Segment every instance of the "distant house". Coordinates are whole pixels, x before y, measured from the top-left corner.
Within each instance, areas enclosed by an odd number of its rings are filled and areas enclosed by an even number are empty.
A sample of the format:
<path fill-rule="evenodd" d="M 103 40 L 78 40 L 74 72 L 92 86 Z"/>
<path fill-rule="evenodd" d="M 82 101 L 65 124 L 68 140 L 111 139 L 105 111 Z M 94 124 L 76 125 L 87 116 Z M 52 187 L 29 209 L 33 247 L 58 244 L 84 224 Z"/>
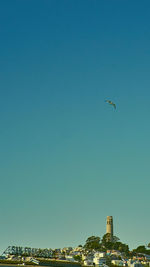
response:
<path fill-rule="evenodd" d="M 124 262 L 121 260 L 113 260 L 110 262 L 114 265 L 120 266 L 124 266 Z"/>
<path fill-rule="evenodd" d="M 94 256 L 90 255 L 85 256 L 87 255 L 82 255 L 83 264 L 86 266 L 93 266 L 93 257 Z"/>
<path fill-rule="evenodd" d="M 105 252 L 96 252 L 95 254 L 94 252 L 94 257 L 97 258 L 104 258 L 106 254 Z"/>
<path fill-rule="evenodd" d="M 85 260 L 84 261 L 84 265 L 87 266 L 93 266 L 93 261 Z"/>
<path fill-rule="evenodd" d="M 69 253 L 74 249 L 71 247 L 64 247 L 61 251 L 62 252 Z"/>
<path fill-rule="evenodd" d="M 130 267 L 143 267 L 143 265 L 139 262 L 135 262 L 131 264 Z"/>
<path fill-rule="evenodd" d="M 102 257 L 94 257 L 93 260 L 94 265 L 98 266 L 102 266 L 106 264 L 106 258 Z"/>
<path fill-rule="evenodd" d="M 66 255 L 65 257 L 67 261 L 75 262 L 73 261 L 75 261 L 74 257 L 70 255 Z"/>

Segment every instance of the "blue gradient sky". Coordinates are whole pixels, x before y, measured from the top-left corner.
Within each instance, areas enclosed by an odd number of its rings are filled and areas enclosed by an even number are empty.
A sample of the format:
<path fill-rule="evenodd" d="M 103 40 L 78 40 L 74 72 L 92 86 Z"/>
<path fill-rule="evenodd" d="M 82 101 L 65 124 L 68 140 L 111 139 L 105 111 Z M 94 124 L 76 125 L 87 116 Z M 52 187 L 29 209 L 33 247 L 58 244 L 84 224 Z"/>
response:
<path fill-rule="evenodd" d="M 150 95 L 150 81 L 149 77 L 150 69 L 150 0 L 143 0 L 50 0 L 1 0 L 0 5 L 0 158 L 0 175 L 1 179 L 0 194 L 0 211 L 1 215 L 0 226 L 0 249 L 1 253 L 8 245 L 26 246 L 48 248 L 83 245 L 86 239 L 91 235 L 103 236 L 105 232 L 106 215 L 114 215 L 114 233 L 131 248 L 150 242 L 150 214 L 149 209 L 150 191 L 150 107 L 149 103 Z M 116 111 L 103 100 L 110 99 L 118 105 Z"/>

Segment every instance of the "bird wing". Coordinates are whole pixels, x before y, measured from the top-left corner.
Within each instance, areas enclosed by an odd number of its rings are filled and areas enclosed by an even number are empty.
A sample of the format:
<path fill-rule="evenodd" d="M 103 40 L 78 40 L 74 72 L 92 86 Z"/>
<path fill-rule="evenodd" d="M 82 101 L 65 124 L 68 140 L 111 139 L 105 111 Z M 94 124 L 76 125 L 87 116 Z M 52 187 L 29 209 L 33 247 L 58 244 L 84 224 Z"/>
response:
<path fill-rule="evenodd" d="M 116 104 L 109 100 L 105 100 L 105 102 L 109 103 L 111 105 L 116 109 Z"/>
<path fill-rule="evenodd" d="M 116 104 L 114 103 L 111 104 L 114 106 L 115 110 L 116 108 Z"/>
<path fill-rule="evenodd" d="M 107 101 L 107 103 L 111 104 L 111 101 L 109 100 L 105 100 L 106 103 Z"/>

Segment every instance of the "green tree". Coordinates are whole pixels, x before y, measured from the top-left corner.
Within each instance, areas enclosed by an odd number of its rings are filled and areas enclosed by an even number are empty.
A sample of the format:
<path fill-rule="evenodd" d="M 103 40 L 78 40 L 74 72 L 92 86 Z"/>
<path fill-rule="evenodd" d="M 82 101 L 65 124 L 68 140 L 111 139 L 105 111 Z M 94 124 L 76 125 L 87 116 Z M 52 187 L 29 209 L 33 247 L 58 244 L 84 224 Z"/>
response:
<path fill-rule="evenodd" d="M 114 236 L 113 237 L 112 241 L 115 243 L 119 241 L 120 239 L 118 237 Z"/>
<path fill-rule="evenodd" d="M 129 254 L 129 249 L 128 245 L 124 244 L 120 242 L 119 248 L 118 249 L 120 252 L 124 252 L 126 256 Z"/>
<path fill-rule="evenodd" d="M 81 262 L 82 260 L 82 256 L 78 255 L 74 255 L 73 257 L 75 261 Z"/>
<path fill-rule="evenodd" d="M 144 245 L 140 245 L 142 246 L 138 246 L 136 249 L 132 250 L 137 253 L 146 253 L 146 247 Z"/>
<path fill-rule="evenodd" d="M 102 242 L 101 243 L 103 248 L 108 249 L 112 249 L 113 247 L 113 242 L 111 242 L 111 235 L 108 233 L 104 235 L 102 239 Z"/>
<path fill-rule="evenodd" d="M 84 248 L 88 250 L 94 250 L 92 249 L 96 250 L 100 250 L 101 246 L 100 241 L 100 237 L 92 236 L 90 237 L 86 240 L 86 244 L 85 242 Z"/>
<path fill-rule="evenodd" d="M 129 249 L 128 245 L 124 244 L 121 242 L 120 242 L 118 237 L 114 236 L 113 237 L 113 238 L 110 237 L 112 236 L 108 233 L 104 235 L 102 239 L 102 247 L 106 249 L 106 250 L 108 249 L 112 250 L 110 249 L 119 250 L 120 252 L 124 252 L 126 256 L 127 254 L 128 256 L 129 250 Z"/>
<path fill-rule="evenodd" d="M 110 242 L 111 238 L 111 234 L 107 233 L 103 235 L 105 236 L 102 237 L 102 244 L 104 245 L 108 242 Z"/>

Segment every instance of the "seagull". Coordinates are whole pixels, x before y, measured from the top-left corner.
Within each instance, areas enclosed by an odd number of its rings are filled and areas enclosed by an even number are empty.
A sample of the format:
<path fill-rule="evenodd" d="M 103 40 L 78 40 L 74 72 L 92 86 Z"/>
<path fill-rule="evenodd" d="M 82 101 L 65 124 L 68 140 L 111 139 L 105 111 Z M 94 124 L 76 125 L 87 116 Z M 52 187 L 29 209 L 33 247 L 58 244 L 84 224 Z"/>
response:
<path fill-rule="evenodd" d="M 109 103 L 111 105 L 116 109 L 116 104 L 109 100 L 105 100 L 105 102 Z"/>

